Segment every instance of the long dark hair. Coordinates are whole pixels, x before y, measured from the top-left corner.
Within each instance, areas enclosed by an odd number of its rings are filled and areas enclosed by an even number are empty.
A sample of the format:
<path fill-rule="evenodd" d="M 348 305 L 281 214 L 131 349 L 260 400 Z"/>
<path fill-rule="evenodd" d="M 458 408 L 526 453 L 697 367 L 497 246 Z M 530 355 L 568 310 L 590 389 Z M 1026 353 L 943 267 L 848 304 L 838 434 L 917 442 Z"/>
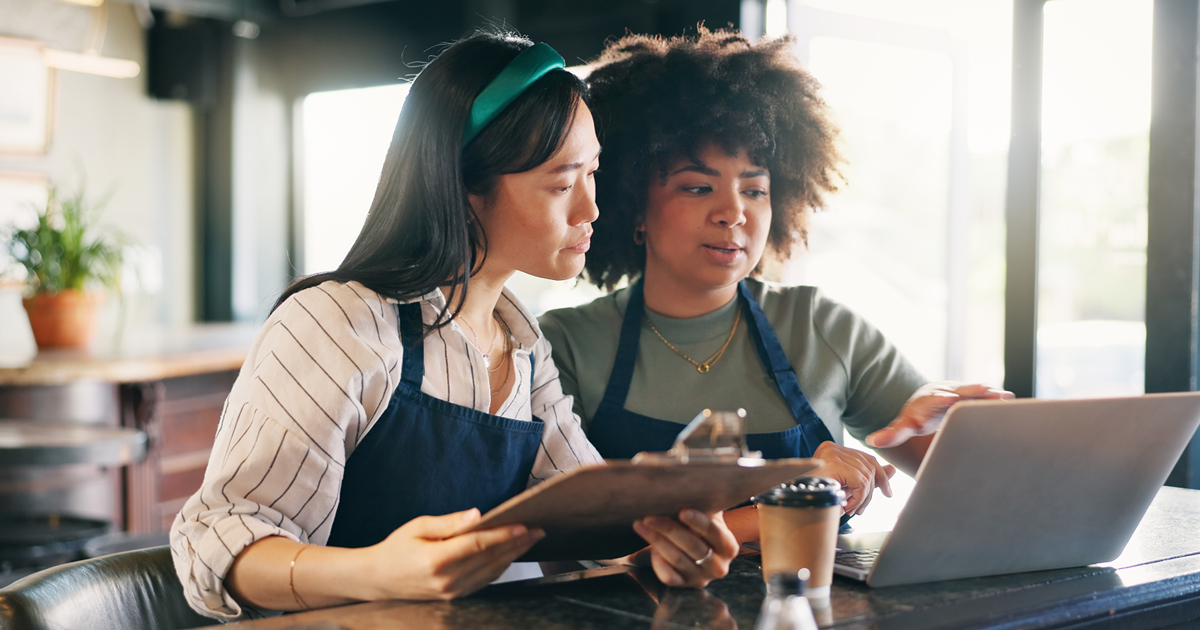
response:
<path fill-rule="evenodd" d="M 576 75 L 562 69 L 549 72 L 522 93 L 464 147 L 461 141 L 474 98 L 532 41 L 509 32 L 478 32 L 454 43 L 429 62 L 413 82 L 396 126 L 369 214 L 353 246 L 335 271 L 299 278 L 282 293 L 275 307 L 297 292 L 331 280 L 342 282 L 356 281 L 386 297 L 409 301 L 442 286 L 452 286 L 446 307 L 427 331 L 447 324 L 459 311 L 447 312 L 458 290 L 467 291 L 470 277 L 484 263 L 488 241 L 468 200 L 468 193 L 483 196 L 492 193 L 501 175 L 529 171 L 554 156 L 567 136 L 579 103 L 589 104 L 588 88 Z"/>

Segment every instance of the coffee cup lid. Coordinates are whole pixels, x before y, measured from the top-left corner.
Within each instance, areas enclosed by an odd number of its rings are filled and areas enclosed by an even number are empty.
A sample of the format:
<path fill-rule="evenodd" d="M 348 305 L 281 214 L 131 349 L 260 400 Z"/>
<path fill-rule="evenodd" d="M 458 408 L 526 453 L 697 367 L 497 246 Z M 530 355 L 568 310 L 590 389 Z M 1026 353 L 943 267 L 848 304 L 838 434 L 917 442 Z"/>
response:
<path fill-rule="evenodd" d="M 837 481 L 828 478 L 807 476 L 798 478 L 788 483 L 782 484 L 754 497 L 753 502 L 768 505 L 790 507 L 827 507 L 844 505 L 846 495 Z"/>

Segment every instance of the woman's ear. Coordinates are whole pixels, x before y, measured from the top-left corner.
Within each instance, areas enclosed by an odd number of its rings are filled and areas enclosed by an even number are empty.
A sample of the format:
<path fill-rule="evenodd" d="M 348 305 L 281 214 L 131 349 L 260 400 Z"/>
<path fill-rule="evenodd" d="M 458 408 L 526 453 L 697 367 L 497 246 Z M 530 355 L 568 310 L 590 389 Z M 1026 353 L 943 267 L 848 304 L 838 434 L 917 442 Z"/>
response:
<path fill-rule="evenodd" d="M 637 217 L 634 222 L 634 227 L 633 240 L 635 244 L 640 246 L 645 244 L 645 234 L 644 217 Z"/>

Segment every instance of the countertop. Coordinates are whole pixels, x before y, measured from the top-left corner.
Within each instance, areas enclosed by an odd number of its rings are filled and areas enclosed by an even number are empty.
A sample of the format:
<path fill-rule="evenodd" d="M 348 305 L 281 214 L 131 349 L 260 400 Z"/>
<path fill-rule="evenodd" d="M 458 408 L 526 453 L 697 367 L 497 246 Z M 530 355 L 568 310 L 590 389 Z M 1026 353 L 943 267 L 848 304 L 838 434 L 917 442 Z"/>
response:
<path fill-rule="evenodd" d="M 83 380 L 123 383 L 145 382 L 190 375 L 239 369 L 258 331 L 258 326 L 247 324 L 223 324 L 199 324 L 177 329 L 152 329 L 127 333 L 118 349 L 105 351 L 85 350 L 41 350 L 29 366 L 18 368 L 0 368 L 0 386 L 62 385 Z"/>
<path fill-rule="evenodd" d="M 994 628 L 1181 628 L 1200 619 L 1200 491 L 1164 488 L 1158 495 L 1123 554 L 1111 563 L 1076 568 L 875 589 L 835 575 L 830 608 L 816 612 L 820 626 L 860 630 Z M 551 579 L 494 586 L 474 596 L 451 602 L 373 602 L 229 625 L 230 630 L 343 630 L 426 629 L 437 630 L 495 628 L 519 630 L 600 629 L 753 628 L 764 594 L 760 565 L 754 556 L 736 559 L 728 577 L 714 582 L 706 589 L 677 589 L 665 587 L 646 571 L 617 566 L 592 571 L 590 578 L 548 584 Z"/>

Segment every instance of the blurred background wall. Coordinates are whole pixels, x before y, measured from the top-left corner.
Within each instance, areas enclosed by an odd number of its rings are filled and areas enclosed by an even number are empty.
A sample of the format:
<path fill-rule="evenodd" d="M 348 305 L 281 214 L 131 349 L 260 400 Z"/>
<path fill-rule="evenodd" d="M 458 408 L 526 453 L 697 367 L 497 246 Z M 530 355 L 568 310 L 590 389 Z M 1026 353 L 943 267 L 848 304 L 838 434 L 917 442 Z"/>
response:
<path fill-rule="evenodd" d="M 195 321 L 262 320 L 272 299 L 298 268 L 292 209 L 297 204 L 293 118 L 299 99 L 314 92 L 399 84 L 444 43 L 485 25 L 506 25 L 554 46 L 575 64 L 596 56 L 606 38 L 632 31 L 675 34 L 704 22 L 714 26 L 737 25 L 740 6 L 736 0 L 585 2 L 462 0 L 438 2 L 339 0 L 151 0 L 72 3 L 53 0 L 0 0 L 0 36 L 39 42 L 50 48 L 79 51 L 96 41 L 96 29 L 102 29 L 98 54 L 137 62 L 143 70 L 137 78 L 119 79 L 69 71 L 53 73 L 52 134 L 43 155 L 21 156 L 0 153 L 0 170 L 74 188 L 86 181 L 91 196 L 109 195 L 104 216 L 127 230 L 143 248 L 137 257 L 141 286 L 128 287 L 135 316 L 170 325 Z"/>

